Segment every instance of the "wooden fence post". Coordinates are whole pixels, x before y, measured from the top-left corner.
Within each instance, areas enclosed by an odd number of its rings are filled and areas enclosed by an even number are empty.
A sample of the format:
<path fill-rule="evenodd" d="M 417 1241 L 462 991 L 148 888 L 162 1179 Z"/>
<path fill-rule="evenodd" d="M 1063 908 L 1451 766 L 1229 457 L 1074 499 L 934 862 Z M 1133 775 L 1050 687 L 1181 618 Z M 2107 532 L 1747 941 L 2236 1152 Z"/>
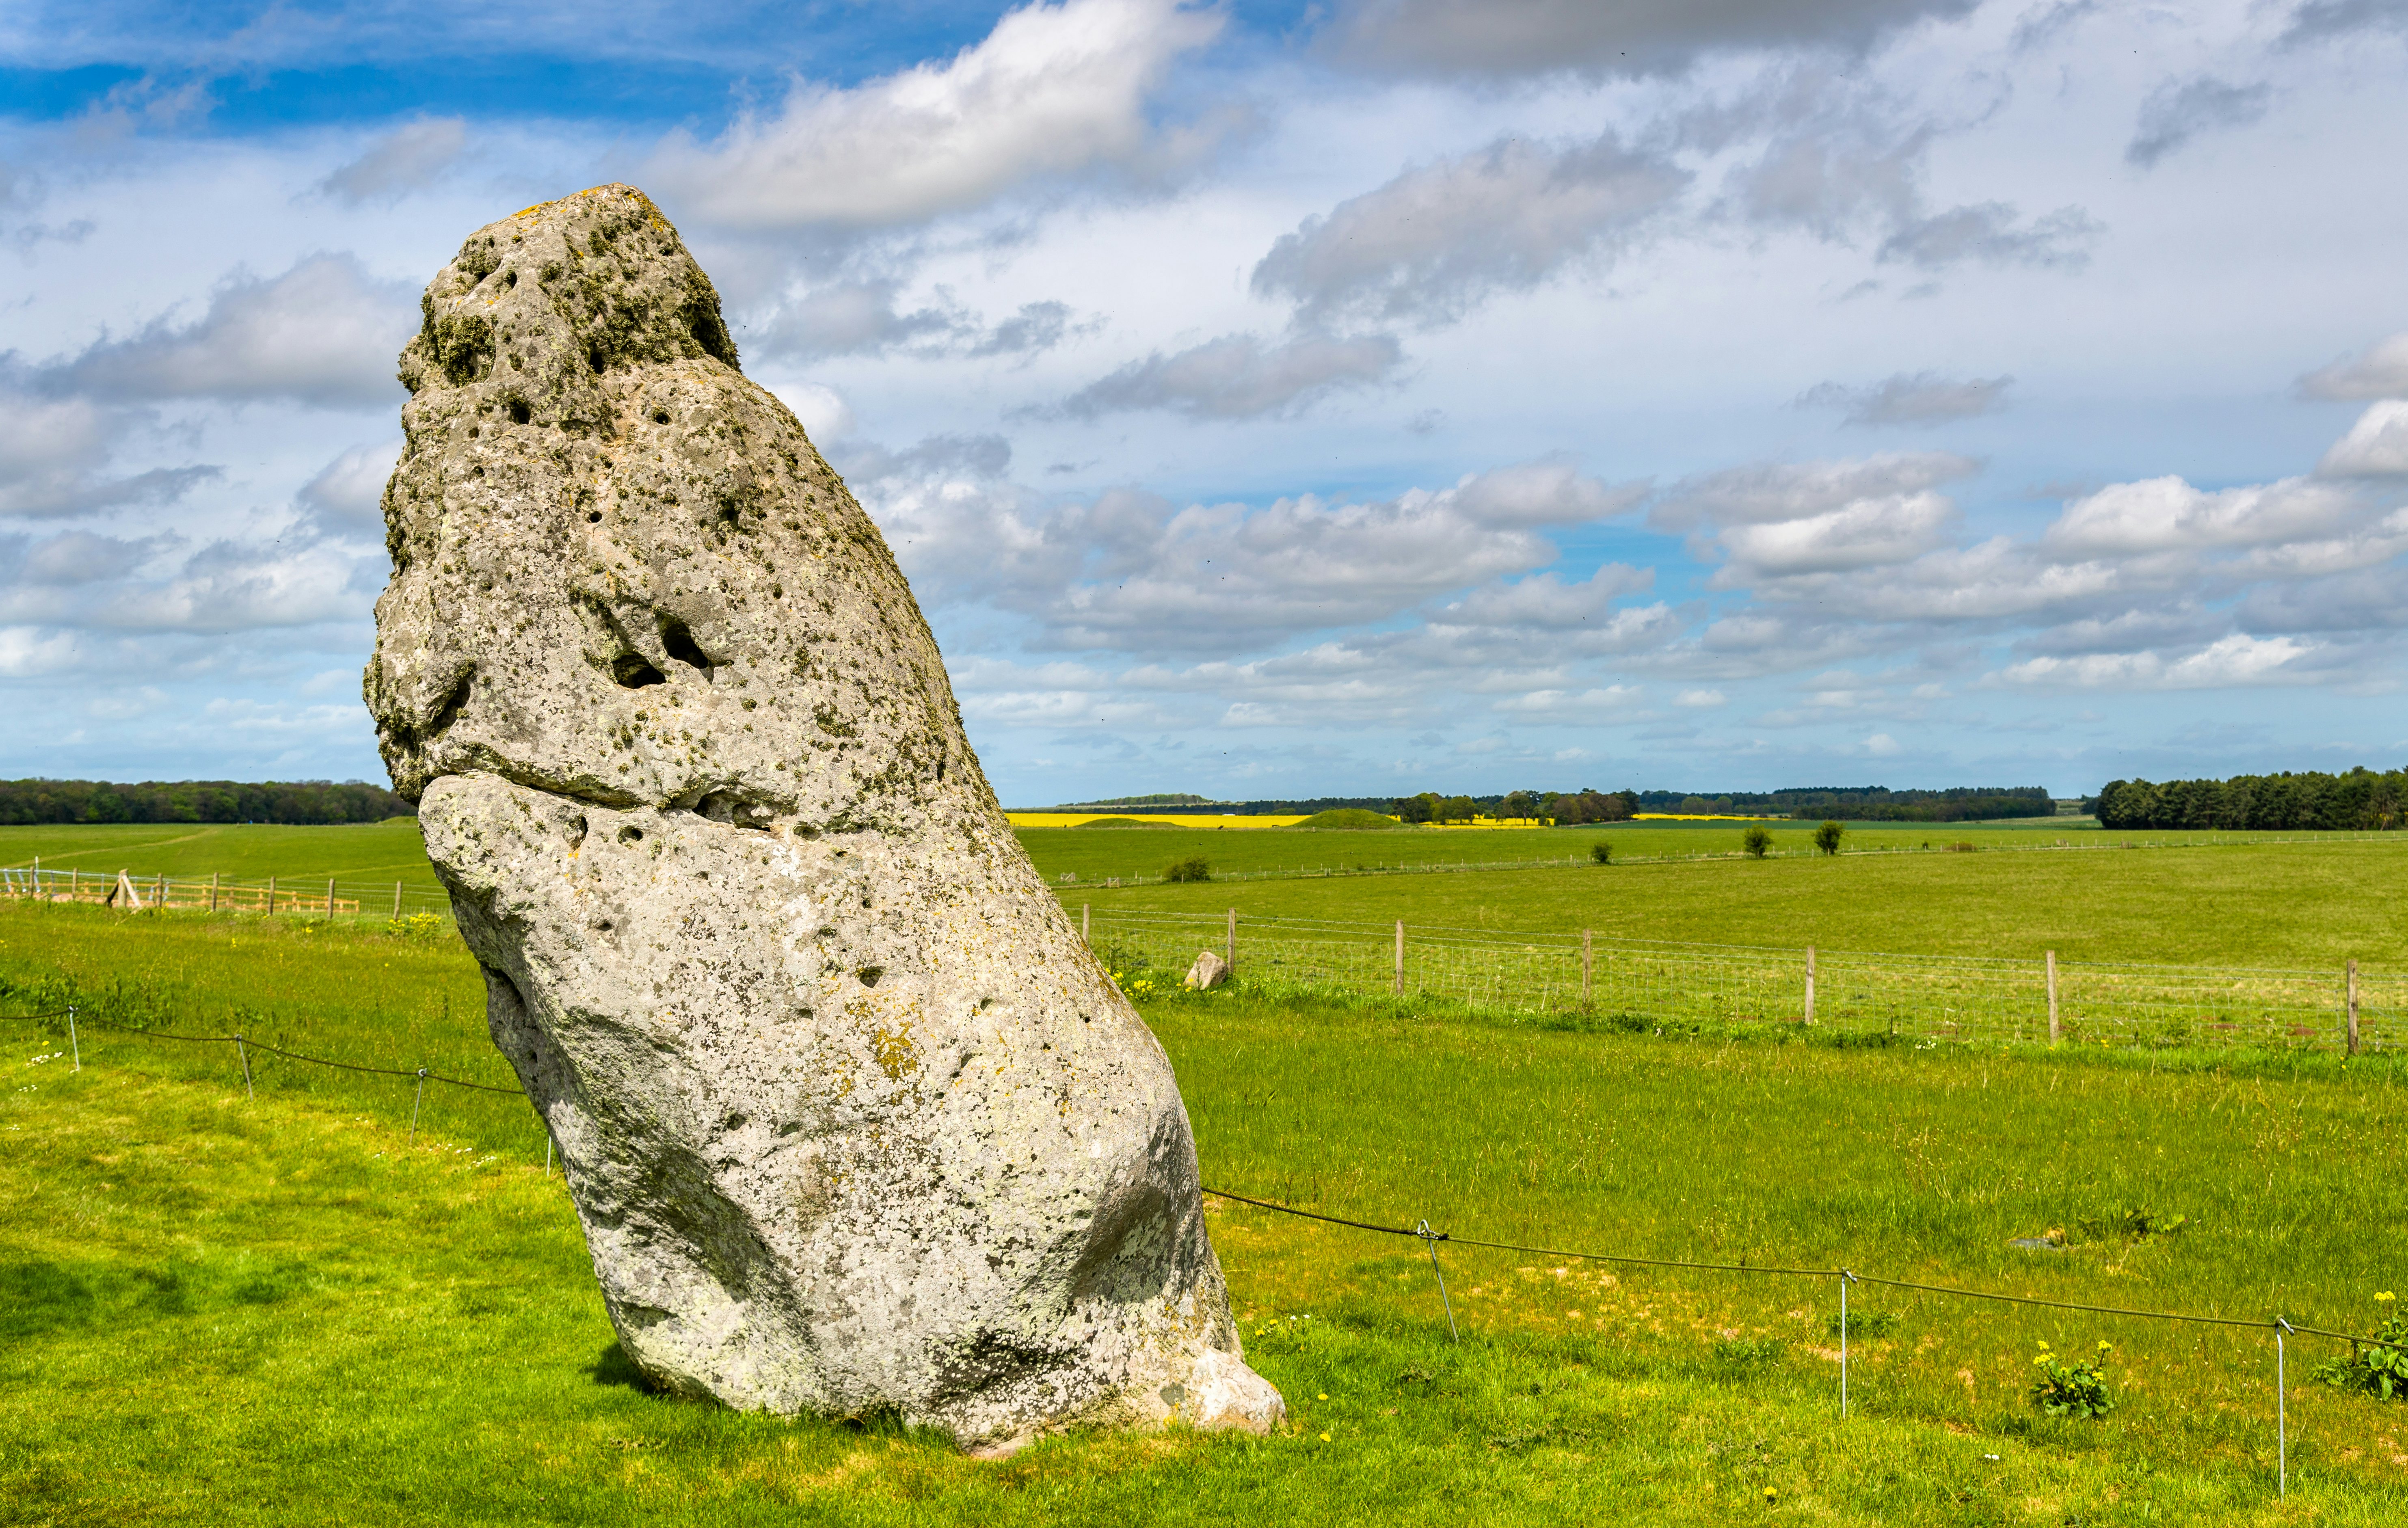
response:
<path fill-rule="evenodd" d="M 2053 1048 L 2059 1044 L 2061 1036 L 2058 994 L 2057 967 L 2056 952 L 2052 950 L 2045 954 L 2049 1043 Z"/>
<path fill-rule="evenodd" d="M 402 907 L 403 883 L 397 879 L 394 887 L 393 915 L 394 919 L 398 920 L 401 915 Z"/>
<path fill-rule="evenodd" d="M 219 895 L 220 873 L 212 872 L 208 895 L 208 910 L 214 912 L 218 909 Z"/>
<path fill-rule="evenodd" d="M 1396 923 L 1394 950 L 1394 995 L 1399 998 L 1403 995 L 1405 977 L 1405 923 L 1400 920 Z"/>
<path fill-rule="evenodd" d="M 1584 1014 L 1590 1010 L 1592 996 L 1593 946 L 1593 932 L 1585 928 L 1583 932 L 1582 961 L 1581 1007 Z"/>
<path fill-rule="evenodd" d="M 1236 967 L 1235 956 L 1238 917 L 1236 910 L 1230 907 L 1227 913 L 1226 953 L 1226 963 L 1233 978 Z"/>
<path fill-rule="evenodd" d="M 335 910 L 336 881 L 331 877 L 327 884 L 325 909 L 325 916 L 330 921 L 333 917 Z"/>
<path fill-rule="evenodd" d="M 2358 975 L 2358 960 L 2350 958 L 2346 965 L 2346 1054 L 2354 1057 L 2358 1053 L 2360 1037 L 2359 1019 Z"/>
<path fill-rule="evenodd" d="M 1092 948 L 1091 915 L 1091 907 L 1089 904 L 1082 904 L 1082 941 Z"/>
<path fill-rule="evenodd" d="M 1808 1026 L 1815 1023 L 1816 953 L 1813 947 L 1806 947 L 1804 1021 Z"/>
<path fill-rule="evenodd" d="M 267 882 L 265 901 L 265 913 L 272 915 L 275 910 L 277 878 L 271 874 Z"/>

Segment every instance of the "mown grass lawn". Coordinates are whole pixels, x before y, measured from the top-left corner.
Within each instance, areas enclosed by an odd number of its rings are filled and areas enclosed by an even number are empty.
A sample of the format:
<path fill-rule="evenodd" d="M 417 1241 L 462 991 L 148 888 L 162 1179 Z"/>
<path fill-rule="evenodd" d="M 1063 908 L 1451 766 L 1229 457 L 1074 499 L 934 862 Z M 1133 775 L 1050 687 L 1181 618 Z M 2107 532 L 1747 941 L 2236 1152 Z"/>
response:
<path fill-rule="evenodd" d="M 2272 1348 L 2260 1334 L 1858 1291 L 1853 1419 L 1838 1422 L 1829 1281 L 1606 1267 L 1449 1247 L 1443 1253 L 1465 1340 L 1452 1343 L 1418 1245 L 1228 1207 L 1213 1221 L 1253 1358 L 1297 1408 L 1283 1437 L 1063 1438 L 991 1466 L 886 1424 L 749 1418 L 642 1393 L 615 1352 L 560 1182 L 542 1178 L 540 1133 L 519 1100 L 435 1092 L 416 1144 L 402 1081 L 286 1065 L 245 1100 L 231 1056 L 102 1031 L 76 1077 L 48 1030 L 10 1024 L 0 1149 L 0 1521 L 1718 1521 L 1738 1514 L 1862 1522 L 2394 1521 L 2408 1512 L 2408 1407 L 2340 1395 L 2305 1378 L 2326 1344 L 2293 1348 L 2291 1501 L 2274 1502 Z M 1264 1003 L 1239 994 L 1168 998 L 1145 1009 L 1177 1066 L 1211 1182 L 1335 1213 L 1511 1241 L 1720 1261 L 1828 1265 L 2065 1299 L 2362 1328 L 2407 1278 L 2408 1090 L 2396 1065 L 2251 1060 L 2170 1072 L 2111 1057 L 1669 1043 Z M 257 988 L 306 1050 L 396 1066 L 434 1050 L 473 1077 L 508 1076 L 479 1034 L 473 968 L 453 944 L 359 931 L 61 908 L 0 911 L 0 1012 L 73 986 L 95 1015 L 194 1021 Z M 2024 1397 L 2036 1342 L 2082 1349 L 2107 1338 L 2118 1409 L 2095 1423 L 2042 1419 Z M 2135 1207 L 2190 1218 L 2173 1235 L 2128 1236 L 2107 1224 Z M 2032 1253 L 2006 1243 L 2061 1224 L 2071 1249 Z"/>

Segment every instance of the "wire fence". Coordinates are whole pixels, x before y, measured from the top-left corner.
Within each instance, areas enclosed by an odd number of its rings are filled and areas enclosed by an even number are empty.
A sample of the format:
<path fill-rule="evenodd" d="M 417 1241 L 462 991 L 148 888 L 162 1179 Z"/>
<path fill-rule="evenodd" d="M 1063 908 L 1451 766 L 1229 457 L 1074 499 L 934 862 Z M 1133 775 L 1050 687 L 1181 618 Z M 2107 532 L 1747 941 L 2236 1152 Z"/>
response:
<path fill-rule="evenodd" d="M 2055 853 L 2369 842 L 2408 847 L 2408 835 L 2398 831 L 2336 831 L 2295 834 L 2154 830 L 2120 835 L 2086 829 L 2071 837 L 2023 828 L 1986 832 L 1979 840 L 1963 836 L 1961 824 L 1870 823 L 1881 830 L 1923 827 L 1931 836 L 1919 842 L 1882 841 L 1837 850 L 1841 857 L 1921 855 L 1966 852 Z M 1598 835 L 1589 849 L 1578 853 L 1477 860 L 1354 858 L 1340 864 L 1234 867 L 1212 864 L 1209 873 L 1215 882 L 1462 873 L 1593 866 L 1598 844 L 1608 846 L 1613 865 L 1628 865 L 1744 860 L 1751 852 L 1727 838 L 1708 849 L 1637 852 L 1607 836 L 1609 830 L 1591 826 L 1581 830 Z M 1167 867 L 1154 871 L 1128 871 L 1116 875 L 1062 870 L 1049 877 L 1057 891 L 1072 895 L 1076 889 L 1119 889 L 1170 884 L 1183 878 Z M 1819 857 L 1820 850 L 1786 842 L 1766 850 L 1771 859 Z M 1613 826 L 1643 832 L 1656 824 L 1627 821 Z M 1412 847 L 1433 855 L 1437 846 L 1421 838 Z M 1805 823 L 1782 820 L 1784 827 L 1801 828 Z M 1490 838 L 1526 829 L 1499 829 Z"/>
<path fill-rule="evenodd" d="M 2046 950 L 2017 960 L 1652 941 L 1579 933 L 1535 933 L 1147 910 L 1087 904 L 1074 911 L 1088 942 L 1121 978 L 1174 983 L 1205 950 L 1223 958 L 1252 988 L 1360 1000 L 1385 998 L 1504 1016 L 1574 1021 L 1610 1029 L 1695 1029 L 1788 1023 L 1838 1035 L 1884 1035 L 1923 1042 L 1978 1040 L 2150 1048 L 2232 1048 L 2380 1052 L 2408 1050 L 2408 973 L 2362 971 L 2354 960 L 2326 970 L 2064 962 Z"/>
<path fill-rule="evenodd" d="M 42 867 L 36 863 L 29 866 L 0 867 L 0 898 L 102 905 L 131 911 L 167 908 L 194 911 L 234 911 L 327 919 L 452 918 L 448 894 L 438 886 L 358 878 L 183 876 L 151 873 L 136 876 L 123 869 L 111 873 Z"/>
<path fill-rule="evenodd" d="M 2281 1315 L 2252 1319 L 2073 1302 L 1901 1279 L 1839 1267 L 1804 1267 L 1775 1264 L 1716 1263 L 1500 1242 L 1434 1229 L 1426 1218 L 1408 1227 L 1329 1215 L 1206 1186 L 1203 1194 L 1278 1214 L 1377 1235 L 1413 1238 L 1427 1251 L 1453 1341 L 1460 1336 L 1438 1253 L 1441 1245 L 1568 1260 L 1731 1275 L 1834 1280 L 1838 1301 L 1839 1415 L 1845 1420 L 1850 1408 L 1848 1296 L 1852 1285 L 1866 1284 L 1956 1299 L 2061 1309 L 2130 1319 L 2264 1331 L 2275 1340 L 2279 1495 L 2287 1493 L 2286 1336 L 2304 1335 L 2348 1343 L 2354 1354 L 2364 1349 L 2397 1355 L 2384 1337 L 2295 1324 Z M 43 1013 L 0 1016 L 0 1020 L 26 1022 L 64 1021 L 75 1072 L 81 1072 L 80 1028 L 93 1027 L 180 1044 L 233 1046 L 248 1097 L 256 1097 L 250 1052 L 257 1050 L 297 1062 L 355 1073 L 408 1079 L 414 1083 L 408 1137 L 415 1139 L 427 1082 L 496 1095 L 526 1096 L 523 1089 L 499 1087 L 436 1074 L 427 1068 L 381 1067 L 309 1055 L 263 1044 L 241 1035 L 190 1035 L 80 1017 L 72 1007 Z M 552 1172 L 555 1145 L 546 1129 L 545 1176 Z"/>

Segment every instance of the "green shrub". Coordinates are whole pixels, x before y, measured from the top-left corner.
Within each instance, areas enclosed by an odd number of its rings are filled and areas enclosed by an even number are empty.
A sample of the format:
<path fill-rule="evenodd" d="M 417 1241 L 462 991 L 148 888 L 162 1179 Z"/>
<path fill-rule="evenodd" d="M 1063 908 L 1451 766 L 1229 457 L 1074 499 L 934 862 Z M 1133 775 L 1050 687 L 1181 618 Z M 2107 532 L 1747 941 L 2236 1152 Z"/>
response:
<path fill-rule="evenodd" d="M 1211 871 L 1208 861 L 1201 856 L 1193 856 L 1173 863 L 1164 871 L 1164 880 L 1171 882 L 1204 882 L 1211 879 Z"/>
<path fill-rule="evenodd" d="M 2033 1363 L 2042 1370 L 2029 1393 L 2046 1416 L 2101 1418 L 2114 1407 L 2107 1392 L 2104 1364 L 2113 1345 L 2101 1339 L 2093 1356 L 2068 1364 L 2042 1341 Z"/>
<path fill-rule="evenodd" d="M 1759 824 L 1751 826 L 1745 830 L 1742 840 L 1745 852 L 1751 857 L 1760 859 L 1767 856 L 1772 842 L 1772 835 L 1768 829 Z"/>
<path fill-rule="evenodd" d="M 1813 840 L 1815 847 L 1827 856 L 1837 855 L 1846 828 L 1842 822 L 1835 821 L 1826 821 L 1815 830 Z"/>
<path fill-rule="evenodd" d="M 1599 840 L 1593 843 L 1591 847 L 1591 855 L 1594 862 L 1599 864 L 1610 864 L 1612 858 L 1612 848 L 1610 842 Z"/>
<path fill-rule="evenodd" d="M 2408 1316 L 2391 1314 L 2376 1330 L 2373 1342 L 2362 1345 L 2353 1341 L 2350 1356 L 2332 1360 L 2312 1371 L 2315 1378 L 2349 1392 L 2370 1394 L 2382 1399 L 2408 1399 Z M 2395 1298 L 2388 1291 L 2374 1296 L 2387 1307 Z"/>

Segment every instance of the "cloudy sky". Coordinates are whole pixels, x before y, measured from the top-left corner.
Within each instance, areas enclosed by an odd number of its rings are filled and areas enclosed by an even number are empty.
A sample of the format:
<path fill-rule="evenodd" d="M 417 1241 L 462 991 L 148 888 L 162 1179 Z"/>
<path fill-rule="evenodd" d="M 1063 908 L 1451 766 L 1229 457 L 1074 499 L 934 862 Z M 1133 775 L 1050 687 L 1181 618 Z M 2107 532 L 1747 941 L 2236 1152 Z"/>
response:
<path fill-rule="evenodd" d="M 892 540 L 942 642 L 974 741 L 1009 805 L 1178 789 L 1230 797 L 1555 788 L 2039 784 L 2071 794 L 2114 778 L 2403 762 L 2408 475 L 2408 0 L 1269 0 L 611 6 L 16 0 L 0 27 L 0 776 L 380 778 L 358 683 L 385 564 L 376 497 L 399 445 L 394 363 L 423 285 L 472 229 L 528 204 L 610 179 L 640 184 L 678 223 L 720 286 L 750 374 L 787 401 Z"/>

